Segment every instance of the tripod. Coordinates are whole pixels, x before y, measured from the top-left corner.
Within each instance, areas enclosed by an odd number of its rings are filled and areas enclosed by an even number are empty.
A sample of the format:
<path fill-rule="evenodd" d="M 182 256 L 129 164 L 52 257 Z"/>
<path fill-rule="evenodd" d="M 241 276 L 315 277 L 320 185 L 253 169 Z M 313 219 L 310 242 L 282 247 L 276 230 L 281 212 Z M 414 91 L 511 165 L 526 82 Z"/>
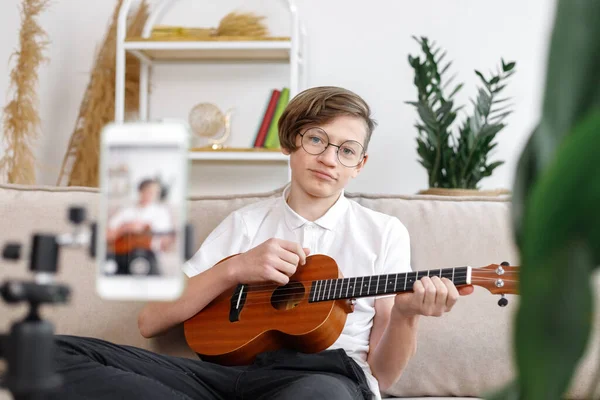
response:
<path fill-rule="evenodd" d="M 8 335 L 0 335 L 0 358 L 5 358 L 9 368 L 5 377 L 0 376 L 0 387 L 6 387 L 12 394 L 16 400 L 38 400 L 45 399 L 48 393 L 62 386 L 61 376 L 54 371 L 54 325 L 40 318 L 39 307 L 43 304 L 64 304 L 69 301 L 71 292 L 68 286 L 54 282 L 61 247 L 87 247 L 90 257 L 96 257 L 96 246 L 97 224 L 92 222 L 89 230 L 84 228 L 83 224 L 86 220 L 86 210 L 82 207 L 71 207 L 68 211 L 68 218 L 74 226 L 73 231 L 61 235 L 33 234 L 31 248 L 29 269 L 34 275 L 34 279 L 30 281 L 7 280 L 0 287 L 0 295 L 6 303 L 13 304 L 25 302 L 29 303 L 29 310 L 25 318 L 13 324 Z M 188 222 L 185 226 L 185 258 L 190 259 L 194 253 L 193 225 Z M 7 260 L 17 260 L 21 258 L 22 245 L 18 243 L 9 243 L 4 247 L 2 257 Z"/>
<path fill-rule="evenodd" d="M 0 287 L 0 293 L 4 301 L 9 304 L 15 304 L 25 302 L 29 303 L 29 310 L 25 318 L 13 324 L 8 335 L 0 335 L 0 356 L 6 359 L 8 366 L 7 374 L 0 383 L 10 391 L 16 400 L 34 400 L 46 398 L 45 394 L 60 387 L 62 383 L 61 376 L 54 371 L 54 328 L 51 323 L 42 319 L 39 314 L 39 307 L 43 304 L 64 304 L 70 300 L 70 289 L 65 285 L 52 282 L 57 270 L 57 264 L 60 246 L 80 246 L 90 244 L 90 255 L 94 254 L 94 239 L 90 240 L 89 232 L 84 231 L 82 225 L 85 220 L 85 208 L 72 206 L 69 210 L 69 220 L 76 226 L 72 232 L 61 235 L 34 234 L 31 246 L 29 270 L 34 274 L 34 279 L 30 281 L 7 280 Z M 18 260 L 21 256 L 21 243 L 10 243 L 4 247 L 2 257 L 8 260 Z M 95 236 L 95 224 L 92 230 L 92 236 Z"/>

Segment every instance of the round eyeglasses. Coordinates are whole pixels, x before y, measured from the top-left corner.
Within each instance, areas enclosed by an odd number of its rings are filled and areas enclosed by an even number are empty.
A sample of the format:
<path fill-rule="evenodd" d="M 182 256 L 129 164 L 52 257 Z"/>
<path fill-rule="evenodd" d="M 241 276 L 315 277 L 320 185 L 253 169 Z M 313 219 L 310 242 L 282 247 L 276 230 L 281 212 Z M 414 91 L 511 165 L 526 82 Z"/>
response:
<path fill-rule="evenodd" d="M 336 152 L 339 162 L 346 167 L 350 168 L 355 167 L 361 163 L 364 158 L 364 148 L 359 142 L 352 140 L 346 141 L 339 145 L 337 145 L 330 143 L 329 138 L 326 132 L 319 128 L 310 128 L 303 132 L 298 134 L 302 137 L 301 145 L 308 154 L 315 155 L 319 155 L 325 152 L 328 147 L 332 146 L 337 148 Z"/>

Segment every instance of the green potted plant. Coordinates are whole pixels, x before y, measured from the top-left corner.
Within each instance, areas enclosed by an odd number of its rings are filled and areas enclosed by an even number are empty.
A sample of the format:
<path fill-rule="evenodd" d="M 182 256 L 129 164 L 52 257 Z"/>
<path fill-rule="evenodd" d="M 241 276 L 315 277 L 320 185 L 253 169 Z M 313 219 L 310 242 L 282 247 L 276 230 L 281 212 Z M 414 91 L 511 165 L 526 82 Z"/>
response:
<path fill-rule="evenodd" d="M 408 60 L 414 71 L 414 83 L 418 92 L 417 101 L 410 101 L 406 103 L 414 106 L 420 119 L 415 125 L 418 131 L 417 148 L 420 164 L 427 169 L 429 189 L 419 192 L 423 194 L 486 194 L 497 195 L 504 191 L 479 191 L 479 182 L 490 175 L 503 161 L 489 161 L 489 155 L 496 145 L 494 138 L 506 126 L 504 121 L 511 112 L 510 98 L 504 97 L 502 92 L 507 85 L 507 80 L 515 71 L 516 62 L 501 62 L 501 66 L 487 77 L 479 71 L 474 70 L 483 85 L 478 88 L 476 100 L 472 101 L 473 111 L 458 128 L 458 134 L 453 133 L 453 125 L 457 118 L 457 114 L 464 107 L 454 105 L 454 97 L 463 86 L 462 82 L 445 94 L 454 77 L 447 80 L 446 77 L 452 62 L 442 63 L 446 53 L 425 37 L 413 38 L 419 43 L 424 57 L 409 55 Z"/>

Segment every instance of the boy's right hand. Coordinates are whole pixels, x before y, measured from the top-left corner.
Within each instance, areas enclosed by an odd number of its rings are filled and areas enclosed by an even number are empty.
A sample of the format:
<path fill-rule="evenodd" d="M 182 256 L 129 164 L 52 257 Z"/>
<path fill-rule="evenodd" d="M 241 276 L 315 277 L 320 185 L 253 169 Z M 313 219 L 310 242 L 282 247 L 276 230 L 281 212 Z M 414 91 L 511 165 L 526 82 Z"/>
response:
<path fill-rule="evenodd" d="M 302 248 L 300 244 L 293 242 L 275 238 L 271 238 L 254 248 L 235 257 L 235 269 L 234 273 L 237 282 L 244 283 L 272 282 L 279 285 L 286 285 L 289 281 L 289 277 L 295 273 L 298 265 L 304 265 L 307 257 L 310 253 L 309 249 Z"/>

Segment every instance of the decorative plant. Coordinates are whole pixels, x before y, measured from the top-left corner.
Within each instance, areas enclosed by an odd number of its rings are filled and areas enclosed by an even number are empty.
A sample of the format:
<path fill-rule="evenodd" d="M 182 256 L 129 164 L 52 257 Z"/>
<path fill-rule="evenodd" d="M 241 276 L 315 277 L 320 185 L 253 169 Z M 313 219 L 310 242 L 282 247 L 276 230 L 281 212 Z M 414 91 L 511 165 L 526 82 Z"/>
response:
<path fill-rule="evenodd" d="M 496 73 L 492 73 L 486 78 L 481 72 L 474 70 L 484 86 L 479 88 L 476 100 L 472 101 L 473 111 L 458 129 L 458 135 L 452 133 L 452 125 L 463 106 L 455 106 L 454 97 L 464 85 L 457 84 L 446 96 L 445 92 L 455 77 L 445 80 L 452 62 L 448 62 L 441 67 L 445 54 L 425 37 L 414 38 L 421 46 L 425 58 L 408 56 L 409 63 L 414 70 L 414 83 L 418 90 L 418 101 L 407 102 L 415 107 L 421 120 L 415 125 L 418 131 L 417 146 L 419 161 L 428 171 L 430 188 L 450 188 L 477 189 L 480 180 L 491 175 L 495 168 L 503 164 L 503 161 L 489 162 L 488 157 L 491 151 L 496 145 L 493 141 L 498 133 L 505 127 L 504 120 L 511 112 L 508 102 L 509 98 L 500 98 L 500 94 L 506 86 L 508 78 L 514 73 L 515 62 L 502 62 Z"/>
<path fill-rule="evenodd" d="M 40 119 L 38 107 L 38 70 L 42 62 L 49 61 L 44 52 L 48 44 L 48 36 L 36 19 L 49 7 L 49 0 L 23 0 L 21 6 L 21 26 L 19 34 L 20 49 L 13 53 L 17 60 L 10 74 L 10 84 L 13 91 L 12 98 L 3 109 L 1 134 L 6 144 L 6 153 L 0 160 L 0 176 L 9 183 L 35 184 L 35 157 L 33 147 L 36 143 L 40 133 Z"/>
<path fill-rule="evenodd" d="M 100 135 L 103 127 L 108 123 L 114 120 L 115 98 L 115 85 L 117 24 L 118 16 L 123 0 L 117 0 L 107 32 L 96 56 L 88 84 L 82 100 L 74 128 L 64 156 L 60 172 L 58 178 L 57 185 L 65 184 L 69 186 L 86 186 L 97 187 L 99 179 Z M 139 87 L 139 60 L 134 56 L 128 53 L 126 57 L 125 84 L 125 106 L 126 112 L 133 112 L 138 111 Z M 128 17 L 128 23 L 127 33 L 132 37 L 140 36 L 150 11 L 148 0 L 142 0 L 134 14 Z"/>
<path fill-rule="evenodd" d="M 600 162 L 600 54 L 600 2 L 596 0 L 558 0 L 549 53 L 541 119 L 521 155 L 517 168 L 512 207 L 516 241 L 521 253 L 520 304 L 516 319 L 515 342 L 517 378 L 511 386 L 492 397 L 498 399 L 552 400 L 568 397 L 568 389 L 588 344 L 594 315 L 591 280 L 600 263 Z M 598 367 L 585 398 L 600 399 L 600 367 Z M 597 353 L 588 355 L 598 360 Z"/>

